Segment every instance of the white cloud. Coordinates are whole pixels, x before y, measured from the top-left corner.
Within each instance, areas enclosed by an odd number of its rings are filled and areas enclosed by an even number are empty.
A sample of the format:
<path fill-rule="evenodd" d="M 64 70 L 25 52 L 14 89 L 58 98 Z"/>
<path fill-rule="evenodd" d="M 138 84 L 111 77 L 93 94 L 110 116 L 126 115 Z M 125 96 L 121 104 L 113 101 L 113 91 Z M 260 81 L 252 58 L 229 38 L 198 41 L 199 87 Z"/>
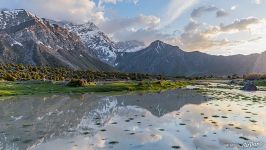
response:
<path fill-rule="evenodd" d="M 221 9 L 216 12 L 216 16 L 217 18 L 224 17 L 229 15 L 230 14 L 223 9 Z"/>
<path fill-rule="evenodd" d="M 253 17 L 247 17 L 249 18 L 245 18 L 236 20 L 230 24 L 226 25 L 213 26 L 197 22 L 197 21 L 193 20 L 184 28 L 184 32 L 182 33 L 180 37 L 173 39 L 169 40 L 169 42 L 176 45 L 180 45 L 183 48 L 187 50 L 193 51 L 194 50 L 208 50 L 214 47 L 219 47 L 219 48 L 227 46 L 239 44 L 241 42 L 237 40 L 229 40 L 226 38 L 220 35 L 224 34 L 228 34 L 230 35 L 235 34 L 246 31 L 249 31 L 256 26 L 261 26 L 261 24 L 266 24 L 266 20 Z"/>
<path fill-rule="evenodd" d="M 92 0 L 18 0 L 10 0 L 6 1 L 0 1 L 0 5 L 3 7 L 10 7 L 11 3 L 13 7 L 18 8 L 23 8 L 28 10 L 42 17 L 58 20 L 68 20 L 79 23 L 83 23 L 88 21 L 92 21 L 96 23 L 96 24 L 101 22 L 105 19 L 104 16 L 104 12 L 98 9 L 94 1 Z"/>
<path fill-rule="evenodd" d="M 122 1 L 130 2 L 136 4 L 140 1 L 138 0 L 99 0 L 98 6 L 101 6 L 107 3 L 117 4 L 119 2 L 124 2 Z"/>
<path fill-rule="evenodd" d="M 170 24 L 174 21 L 178 19 L 187 9 L 196 4 L 199 0 L 170 0 L 170 2 L 169 2 L 167 7 L 166 8 L 166 13 L 163 15 L 165 16 L 162 22 L 163 22 L 162 26 L 160 27 L 164 27 Z"/>
<path fill-rule="evenodd" d="M 216 11 L 219 9 L 217 7 L 213 6 L 202 6 L 200 7 L 199 7 L 193 10 L 191 14 L 191 15 L 192 18 L 196 18 L 201 17 L 203 13 Z"/>
<path fill-rule="evenodd" d="M 257 4 L 261 4 L 263 0 L 255 0 L 256 5 Z"/>
<path fill-rule="evenodd" d="M 233 10 L 236 10 L 238 6 L 236 5 L 233 6 L 229 9 Z"/>
<path fill-rule="evenodd" d="M 204 13 L 212 12 L 216 12 L 216 16 L 217 18 L 224 17 L 229 15 L 228 12 L 227 13 L 224 9 L 220 9 L 215 6 L 203 6 L 199 7 L 193 10 L 191 14 L 191 18 L 193 18 L 193 19 L 201 17 Z"/>
<path fill-rule="evenodd" d="M 154 28 L 159 25 L 161 20 L 157 17 L 155 16 L 151 16 L 139 15 L 139 16 L 131 18 L 121 18 L 110 20 L 105 22 L 100 25 L 100 28 L 107 33 L 115 33 L 115 32 L 130 28 Z"/>
<path fill-rule="evenodd" d="M 146 44 L 148 44 L 156 40 L 163 40 L 167 39 L 172 35 L 162 33 L 160 30 L 154 29 L 148 28 L 150 29 L 145 29 L 131 30 L 129 29 L 121 30 L 115 33 L 113 36 L 114 39 L 121 39 L 125 41 L 130 40 L 135 40 L 142 41 Z"/>

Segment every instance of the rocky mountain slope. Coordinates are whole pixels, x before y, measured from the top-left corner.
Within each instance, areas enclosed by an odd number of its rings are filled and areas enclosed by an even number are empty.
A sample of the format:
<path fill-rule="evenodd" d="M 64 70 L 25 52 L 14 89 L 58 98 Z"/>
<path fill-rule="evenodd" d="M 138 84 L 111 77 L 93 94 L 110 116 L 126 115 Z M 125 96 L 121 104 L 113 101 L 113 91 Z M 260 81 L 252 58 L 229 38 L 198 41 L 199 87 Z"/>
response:
<path fill-rule="evenodd" d="M 76 25 L 69 23 L 64 25 L 64 27 L 70 31 L 75 33 L 80 37 L 83 44 L 93 51 L 94 55 L 100 59 L 102 61 L 111 65 L 113 65 L 116 59 L 116 55 L 117 49 L 115 44 L 104 32 L 100 31 L 100 29 L 93 23 L 89 22 L 85 24 Z"/>
<path fill-rule="evenodd" d="M 254 54 L 246 56 L 245 55 L 223 56 L 219 56 L 209 55 L 204 53 L 198 52 L 186 52 L 182 51 L 179 47 L 169 45 L 160 41 L 155 41 L 146 48 L 137 52 L 131 53 L 120 53 L 116 61 L 117 68 L 123 71 L 130 72 L 135 72 L 156 74 L 173 75 L 173 76 L 182 75 L 190 76 L 197 75 L 226 75 L 239 74 L 239 75 L 256 71 L 257 72 L 263 72 L 263 67 L 265 72 L 265 68 L 266 62 L 264 61 L 266 57 L 266 52 L 262 54 Z"/>
<path fill-rule="evenodd" d="M 144 48 L 145 46 L 146 45 L 142 42 L 136 41 L 137 40 L 115 42 L 112 40 L 94 24 L 95 23 L 90 22 L 83 24 L 75 24 L 68 22 L 59 22 L 53 21 L 54 23 L 67 29 L 71 32 L 75 33 L 80 37 L 83 44 L 93 51 L 93 54 L 97 57 L 102 61 L 111 65 L 114 66 L 114 63 L 117 57 L 117 53 L 120 52 L 135 52 Z"/>
<path fill-rule="evenodd" d="M 66 29 L 54 24 L 49 23 L 49 21 L 40 18 L 24 10 L 6 10 L 0 12 L 0 63 L 18 63 L 34 65 L 62 66 L 77 69 L 88 69 L 100 71 L 102 70 L 107 71 L 113 70 L 113 68 L 106 64 L 102 62 L 93 56 L 93 51 L 84 45 L 81 41 L 80 37 L 74 33 L 70 32 Z"/>

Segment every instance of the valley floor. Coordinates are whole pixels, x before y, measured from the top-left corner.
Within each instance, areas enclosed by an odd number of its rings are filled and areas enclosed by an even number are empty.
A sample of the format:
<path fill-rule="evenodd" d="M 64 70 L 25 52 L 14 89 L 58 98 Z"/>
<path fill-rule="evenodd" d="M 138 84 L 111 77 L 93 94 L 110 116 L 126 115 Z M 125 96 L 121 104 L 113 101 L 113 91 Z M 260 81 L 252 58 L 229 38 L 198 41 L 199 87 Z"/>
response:
<path fill-rule="evenodd" d="M 79 87 L 72 87 L 68 86 L 66 82 L 56 82 L 34 81 L 30 81 L 4 82 L 0 82 L 0 96 L 7 96 L 24 95 L 47 94 L 54 94 L 59 93 L 63 94 L 80 93 L 103 92 L 115 92 L 138 91 L 147 91 L 156 92 L 164 90 L 171 89 L 181 88 L 186 86 L 190 84 L 189 82 L 185 81 L 168 81 L 165 80 L 161 81 L 139 81 L 141 82 L 133 81 L 126 81 L 106 82 L 90 83 L 85 86 Z"/>

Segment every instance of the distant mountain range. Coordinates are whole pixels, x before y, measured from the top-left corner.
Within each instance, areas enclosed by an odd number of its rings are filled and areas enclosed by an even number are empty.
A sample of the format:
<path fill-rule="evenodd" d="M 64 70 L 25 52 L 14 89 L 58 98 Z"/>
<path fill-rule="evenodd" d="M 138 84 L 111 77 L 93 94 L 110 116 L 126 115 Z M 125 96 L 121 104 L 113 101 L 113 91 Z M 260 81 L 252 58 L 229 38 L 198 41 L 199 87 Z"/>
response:
<path fill-rule="evenodd" d="M 159 41 L 155 41 L 146 48 L 137 52 L 131 53 L 120 53 L 116 61 L 116 67 L 120 70 L 127 72 L 134 72 L 154 74 L 161 74 L 174 76 L 183 75 L 187 76 L 212 75 L 228 75 L 237 74 L 242 75 L 247 73 L 256 72 L 266 72 L 266 52 L 259 54 L 246 55 L 223 56 L 219 56 L 209 55 L 204 53 L 198 52 L 188 52 L 182 51 L 179 47 L 170 45 Z"/>
<path fill-rule="evenodd" d="M 20 10 L 6 10 L 0 11 L 0 63 L 20 63 L 30 65 L 44 65 L 58 67 L 69 67 L 75 69 L 88 69 L 98 71 L 113 71 L 117 69 L 126 72 L 132 72 L 178 76 L 184 75 L 188 76 L 209 75 L 227 75 L 238 74 L 240 75 L 253 72 L 266 72 L 266 52 L 261 54 L 224 56 L 216 56 L 198 52 L 185 52 L 176 46 L 172 46 L 161 41 L 154 41 L 147 48 L 143 42 L 135 41 L 130 41 L 114 42 L 92 22 L 78 25 L 67 22 L 59 22 L 46 19 L 42 19 L 22 9 Z"/>
<path fill-rule="evenodd" d="M 144 48 L 145 44 L 141 42 L 135 40 L 131 41 L 125 41 L 115 42 L 111 40 L 108 36 L 97 27 L 94 23 L 90 22 L 84 24 L 80 24 L 78 25 L 68 22 L 58 22 L 51 20 L 49 21 L 59 25 L 64 28 L 68 29 L 69 31 L 77 34 L 81 39 L 81 40 L 85 46 L 92 50 L 92 51 L 96 57 L 100 59 L 102 61 L 109 64 L 109 65 L 114 66 L 114 63 L 117 57 L 117 53 L 120 52 L 135 52 Z"/>

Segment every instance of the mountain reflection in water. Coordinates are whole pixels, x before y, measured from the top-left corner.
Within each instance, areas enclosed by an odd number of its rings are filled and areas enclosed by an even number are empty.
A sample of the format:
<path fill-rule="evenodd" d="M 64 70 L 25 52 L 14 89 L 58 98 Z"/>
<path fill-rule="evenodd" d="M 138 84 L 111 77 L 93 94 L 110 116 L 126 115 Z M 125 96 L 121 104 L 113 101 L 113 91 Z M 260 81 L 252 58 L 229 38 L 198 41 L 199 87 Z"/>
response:
<path fill-rule="evenodd" d="M 220 112 L 208 103 L 204 97 L 192 90 L 180 90 L 149 94 L 131 94 L 115 96 L 94 95 L 88 94 L 77 96 L 62 95 L 46 96 L 24 96 L 11 98 L 0 102 L 1 111 L 0 114 L 1 119 L 0 124 L 0 149 L 9 150 L 23 149 L 52 150 L 64 150 L 111 149 L 116 149 L 120 150 L 129 149 L 169 149 L 173 148 L 188 149 L 225 149 L 224 144 L 227 142 L 234 142 L 234 138 L 239 140 L 238 136 L 245 134 L 256 137 L 261 140 L 265 140 L 265 134 L 261 135 L 245 131 L 245 127 L 240 131 L 235 130 L 225 131 L 227 127 L 222 120 L 216 120 L 215 125 L 201 115 L 204 114 L 213 115 Z M 222 109 L 225 104 L 220 104 Z"/>

